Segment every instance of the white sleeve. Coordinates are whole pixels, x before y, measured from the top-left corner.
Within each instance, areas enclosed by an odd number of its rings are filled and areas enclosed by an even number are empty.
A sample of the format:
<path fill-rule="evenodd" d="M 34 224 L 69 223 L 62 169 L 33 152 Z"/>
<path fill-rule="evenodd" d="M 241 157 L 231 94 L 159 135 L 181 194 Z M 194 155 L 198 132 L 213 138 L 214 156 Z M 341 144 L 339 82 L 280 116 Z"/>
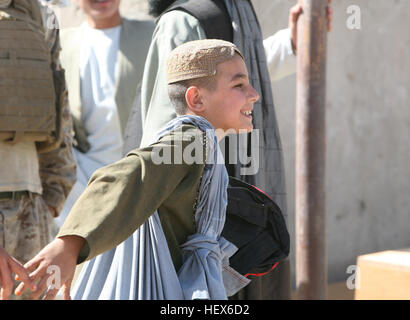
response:
<path fill-rule="evenodd" d="M 277 81 L 296 72 L 296 56 L 294 55 L 291 42 L 290 29 L 284 29 L 277 32 L 273 35 L 265 39 L 263 43 L 267 60 L 268 67 L 272 81 Z"/>

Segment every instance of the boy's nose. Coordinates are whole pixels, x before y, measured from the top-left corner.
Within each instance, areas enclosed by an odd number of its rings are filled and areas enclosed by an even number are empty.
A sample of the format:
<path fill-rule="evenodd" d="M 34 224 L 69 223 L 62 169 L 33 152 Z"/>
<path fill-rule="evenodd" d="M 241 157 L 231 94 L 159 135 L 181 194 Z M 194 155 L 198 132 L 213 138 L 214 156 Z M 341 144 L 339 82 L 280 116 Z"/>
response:
<path fill-rule="evenodd" d="M 249 95 L 251 102 L 254 103 L 258 101 L 260 97 L 258 93 L 253 87 L 252 85 L 249 85 L 250 90 Z"/>

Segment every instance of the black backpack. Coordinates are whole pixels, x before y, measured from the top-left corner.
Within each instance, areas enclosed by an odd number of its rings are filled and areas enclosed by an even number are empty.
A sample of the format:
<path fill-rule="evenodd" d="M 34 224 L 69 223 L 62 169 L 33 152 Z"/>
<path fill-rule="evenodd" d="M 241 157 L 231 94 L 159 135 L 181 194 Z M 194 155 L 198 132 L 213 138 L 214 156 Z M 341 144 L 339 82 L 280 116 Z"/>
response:
<path fill-rule="evenodd" d="M 231 267 L 240 273 L 245 276 L 253 275 L 260 276 L 269 272 L 276 266 L 278 262 L 284 259 L 288 256 L 290 247 L 290 239 L 284 218 L 280 209 L 272 199 L 265 193 L 259 189 L 234 177 L 229 177 L 228 197 L 228 201 L 225 226 L 222 232 L 223 237 L 234 244 L 239 250 L 229 259 Z"/>

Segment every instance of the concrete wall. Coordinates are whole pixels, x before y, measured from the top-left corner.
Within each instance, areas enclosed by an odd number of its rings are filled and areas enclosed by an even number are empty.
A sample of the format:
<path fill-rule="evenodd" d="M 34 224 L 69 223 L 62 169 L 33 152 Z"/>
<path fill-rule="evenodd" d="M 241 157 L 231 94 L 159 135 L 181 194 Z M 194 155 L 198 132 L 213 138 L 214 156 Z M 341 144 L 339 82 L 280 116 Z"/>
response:
<path fill-rule="evenodd" d="M 333 28 L 328 37 L 327 104 L 326 114 L 327 128 L 326 187 L 328 276 L 330 282 L 346 280 L 349 275 L 346 271 L 347 267 L 356 263 L 356 257 L 364 253 L 410 246 L 410 105 L 409 101 L 410 77 L 410 58 L 407 53 L 410 48 L 410 22 L 409 18 L 410 2 L 406 0 L 389 1 L 381 0 L 336 0 L 332 6 L 334 11 Z M 289 224 L 293 237 L 295 218 L 294 203 L 295 181 L 295 75 L 273 84 L 273 89 L 283 143 L 286 164 L 289 216 Z M 294 1 L 273 0 L 267 1 L 254 1 L 265 36 L 287 25 L 287 12 Z M 361 12 L 361 29 L 350 30 L 346 24 L 351 14 L 345 13 L 350 5 L 357 5 Z M 293 242 L 292 263 L 294 276 L 294 247 Z"/>
<path fill-rule="evenodd" d="M 328 78 L 326 119 L 327 123 L 326 193 L 327 219 L 327 251 L 330 282 L 343 281 L 348 278 L 347 267 L 355 264 L 357 255 L 381 250 L 410 247 L 410 110 L 409 105 L 410 73 L 410 59 L 407 54 L 410 49 L 410 2 L 406 0 L 334 0 L 332 5 L 334 13 L 333 30 L 329 33 L 327 74 Z M 288 194 L 289 226 L 293 243 L 291 257 L 293 282 L 295 278 L 295 225 L 294 184 L 295 172 L 295 75 L 272 84 L 285 155 Z M 287 26 L 289 8 L 297 1 L 273 0 L 253 0 L 265 37 Z M 147 17 L 145 0 L 122 0 L 121 10 L 124 15 L 131 17 Z M 351 5 L 357 5 L 361 14 L 361 28 L 350 30 L 347 25 L 350 15 L 346 9 Z M 66 9 L 65 15 L 60 15 L 62 26 L 77 24 L 80 19 L 73 19 Z"/>

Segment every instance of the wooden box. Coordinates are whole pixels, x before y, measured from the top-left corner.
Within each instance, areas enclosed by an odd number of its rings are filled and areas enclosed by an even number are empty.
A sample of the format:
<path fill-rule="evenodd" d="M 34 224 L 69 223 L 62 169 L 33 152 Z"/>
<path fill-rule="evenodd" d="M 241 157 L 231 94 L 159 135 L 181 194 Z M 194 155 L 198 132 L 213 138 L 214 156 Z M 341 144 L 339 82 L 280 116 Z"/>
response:
<path fill-rule="evenodd" d="M 358 269 L 356 275 L 355 300 L 410 300 L 410 249 L 399 250 L 385 251 L 363 255 L 358 257 L 357 262 Z"/>

